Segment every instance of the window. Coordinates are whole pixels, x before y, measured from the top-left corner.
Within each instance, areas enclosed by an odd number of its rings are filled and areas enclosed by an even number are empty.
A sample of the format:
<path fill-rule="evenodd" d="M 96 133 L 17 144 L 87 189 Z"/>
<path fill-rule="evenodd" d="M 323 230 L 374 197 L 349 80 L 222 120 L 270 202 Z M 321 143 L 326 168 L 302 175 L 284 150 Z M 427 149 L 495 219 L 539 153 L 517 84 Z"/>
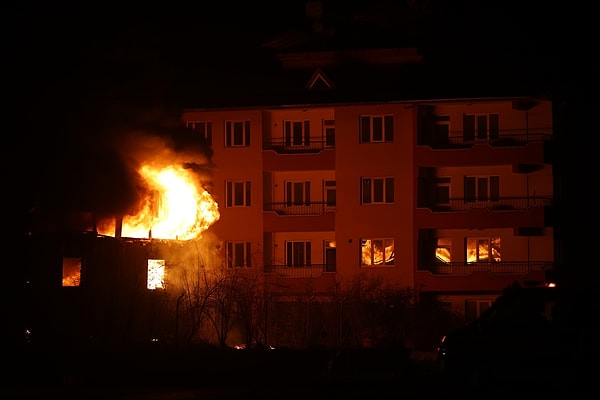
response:
<path fill-rule="evenodd" d="M 207 144 L 212 145 L 212 122 L 208 121 L 189 121 L 186 123 L 186 127 L 191 129 L 195 132 L 197 132 L 199 136 L 205 140 Z"/>
<path fill-rule="evenodd" d="M 225 147 L 244 147 L 250 146 L 250 121 L 225 121 Z"/>
<path fill-rule="evenodd" d="M 499 133 L 499 114 L 463 114 L 463 133 L 465 141 L 483 140 L 494 139 L 498 139 Z"/>
<path fill-rule="evenodd" d="M 310 181 L 287 181 L 285 184 L 285 192 L 286 206 L 289 207 L 293 205 L 310 205 Z"/>
<path fill-rule="evenodd" d="M 324 243 L 325 265 L 327 272 L 336 272 L 336 241 L 330 241 L 326 240 Z"/>
<path fill-rule="evenodd" d="M 383 266 L 385 265 L 390 266 L 394 265 L 394 239 L 361 239 L 361 266 Z"/>
<path fill-rule="evenodd" d="M 226 253 L 227 264 L 228 268 L 239 267 L 251 267 L 251 242 L 226 242 Z"/>
<path fill-rule="evenodd" d="M 328 147 L 335 147 L 335 121 L 333 120 L 324 120 L 323 123 L 323 130 L 325 137 L 325 146 Z"/>
<path fill-rule="evenodd" d="M 452 239 L 448 238 L 438 238 L 436 247 L 435 251 L 436 259 L 442 262 L 447 263 L 452 261 Z"/>
<path fill-rule="evenodd" d="M 286 146 L 295 146 L 310 145 L 310 121 L 307 120 L 303 121 L 292 121 L 286 120 L 283 125 L 284 127 L 284 138 Z"/>
<path fill-rule="evenodd" d="M 286 263 L 287 267 L 302 267 L 311 266 L 311 241 L 287 241 L 286 244 Z"/>
<path fill-rule="evenodd" d="M 468 263 L 483 262 L 501 262 L 501 239 L 498 237 L 494 237 L 490 238 L 466 238 L 466 259 Z"/>
<path fill-rule="evenodd" d="M 491 300 L 465 300 L 465 318 L 466 322 L 470 322 L 474 320 L 482 314 L 486 310 L 491 306 L 492 302 Z"/>
<path fill-rule="evenodd" d="M 335 208 L 336 206 L 336 181 L 325 181 L 324 184 L 325 196 L 326 207 L 331 208 Z"/>
<path fill-rule="evenodd" d="M 383 178 L 363 177 L 361 180 L 361 194 L 362 204 L 371 204 L 394 203 L 394 178 L 389 177 Z"/>
<path fill-rule="evenodd" d="M 251 181 L 227 181 L 226 184 L 226 207 L 247 207 L 251 205 Z"/>
<path fill-rule="evenodd" d="M 62 287 L 76 287 L 80 286 L 81 273 L 82 259 L 78 257 L 64 257 L 62 267 Z"/>
<path fill-rule="evenodd" d="M 165 287 L 165 260 L 159 259 L 148 259 L 147 272 L 147 289 L 153 290 Z"/>
<path fill-rule="evenodd" d="M 491 201 L 498 202 L 500 199 L 499 190 L 499 176 L 483 176 L 479 177 L 469 176 L 464 177 L 464 196 L 465 202 L 486 201 Z"/>
<path fill-rule="evenodd" d="M 360 143 L 383 142 L 389 142 L 393 141 L 393 115 L 386 115 L 384 116 L 360 116 Z"/>
<path fill-rule="evenodd" d="M 436 179 L 435 196 L 435 203 L 438 205 L 448 205 L 450 202 L 450 188 L 451 178 L 447 177 L 439 177 Z"/>
<path fill-rule="evenodd" d="M 450 117 L 446 116 L 438 116 L 435 124 L 433 127 L 433 132 L 434 142 L 439 143 L 447 143 L 450 136 Z"/>

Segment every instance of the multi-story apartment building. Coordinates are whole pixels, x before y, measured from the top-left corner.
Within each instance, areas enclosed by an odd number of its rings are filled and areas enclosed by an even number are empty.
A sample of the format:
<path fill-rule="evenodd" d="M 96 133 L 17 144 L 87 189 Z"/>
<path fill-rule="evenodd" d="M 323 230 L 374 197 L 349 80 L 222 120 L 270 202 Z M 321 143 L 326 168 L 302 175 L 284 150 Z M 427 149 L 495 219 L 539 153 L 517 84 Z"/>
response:
<path fill-rule="evenodd" d="M 432 296 L 469 320 L 486 308 L 504 288 L 514 283 L 544 282 L 555 261 L 554 231 L 552 226 L 553 174 L 550 149 L 553 133 L 553 106 L 550 98 L 542 96 L 466 97 L 409 99 L 400 95 L 374 100 L 329 101 L 320 91 L 320 101 L 308 102 L 304 96 L 296 104 L 289 99 L 269 106 L 207 107 L 185 109 L 183 116 L 186 125 L 211 144 L 215 169 L 212 194 L 220 206 L 221 218 L 210 230 L 223 241 L 229 266 L 260 268 L 276 297 L 318 296 L 330 299 L 359 275 L 414 291 L 417 296 Z M 315 69 L 305 87 L 331 89 L 334 83 L 321 67 L 334 64 L 341 54 L 333 52 L 286 54 L 282 59 L 287 68 Z M 416 55 L 405 49 L 364 52 L 359 55 L 375 63 L 412 63 Z"/>
<path fill-rule="evenodd" d="M 544 281 L 544 272 L 553 268 L 553 232 L 547 212 L 552 203 L 552 169 L 546 158 L 545 145 L 552 137 L 551 102 L 540 98 L 499 98 L 365 104 L 331 105 L 225 110 L 187 110 L 184 117 L 188 124 L 211 126 L 216 169 L 214 195 L 221 207 L 221 221 L 214 226 L 215 233 L 228 243 L 229 259 L 264 267 L 265 273 L 286 281 L 286 291 L 294 293 L 306 285 L 305 278 L 313 279 L 312 286 L 327 294 L 334 291 L 337 285 L 361 271 L 426 292 L 437 292 L 467 313 L 490 302 L 500 290 L 515 281 Z"/>

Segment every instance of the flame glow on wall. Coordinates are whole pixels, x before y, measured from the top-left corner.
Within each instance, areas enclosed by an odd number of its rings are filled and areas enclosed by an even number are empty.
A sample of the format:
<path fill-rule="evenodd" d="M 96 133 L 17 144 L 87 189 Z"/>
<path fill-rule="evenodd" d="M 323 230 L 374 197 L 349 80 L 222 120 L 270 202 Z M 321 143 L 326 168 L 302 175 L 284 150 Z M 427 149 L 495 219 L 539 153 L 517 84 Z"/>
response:
<path fill-rule="evenodd" d="M 200 186 L 193 172 L 182 167 L 171 165 L 164 167 L 155 167 L 145 163 L 138 171 L 148 186 L 143 205 L 137 214 L 123 217 L 122 228 L 122 237 L 188 240 L 200 237 L 201 233 L 207 229 L 220 218 L 218 205 L 209 193 Z"/>

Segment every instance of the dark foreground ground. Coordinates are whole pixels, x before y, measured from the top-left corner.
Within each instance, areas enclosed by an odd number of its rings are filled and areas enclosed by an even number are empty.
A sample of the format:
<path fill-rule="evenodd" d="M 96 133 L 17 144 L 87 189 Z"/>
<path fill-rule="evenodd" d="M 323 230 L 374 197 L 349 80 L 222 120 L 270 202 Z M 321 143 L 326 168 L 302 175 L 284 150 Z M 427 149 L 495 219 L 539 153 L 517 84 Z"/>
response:
<path fill-rule="evenodd" d="M 69 354 L 36 351 L 13 355 L 7 358 L 3 376 L 6 381 L 0 392 L 0 399 L 79 399 L 152 400 L 233 399 L 439 399 L 445 397 L 468 399 L 504 399 L 508 396 L 531 399 L 597 399 L 600 376 L 587 375 L 585 383 L 556 382 L 525 379 L 521 382 L 497 382 L 493 384 L 477 386 L 448 382 L 438 375 L 433 361 L 416 359 L 404 349 L 376 349 L 346 350 L 341 352 L 316 350 L 232 350 L 162 351 L 81 352 Z"/>

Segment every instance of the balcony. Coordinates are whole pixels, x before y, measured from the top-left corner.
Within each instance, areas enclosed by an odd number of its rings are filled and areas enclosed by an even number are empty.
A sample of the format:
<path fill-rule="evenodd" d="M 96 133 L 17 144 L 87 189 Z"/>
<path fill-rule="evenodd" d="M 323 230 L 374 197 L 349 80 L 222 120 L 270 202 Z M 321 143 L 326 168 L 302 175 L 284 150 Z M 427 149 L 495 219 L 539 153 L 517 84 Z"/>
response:
<path fill-rule="evenodd" d="M 515 210 L 524 210 L 535 207 L 543 208 L 552 206 L 553 200 L 551 196 L 526 196 L 524 197 L 503 197 L 493 201 L 484 201 L 461 198 L 455 198 L 451 199 L 447 202 L 431 204 L 424 203 L 423 205 L 419 205 L 418 208 L 428 208 L 434 212 L 463 212 L 470 211 L 474 209 L 486 209 L 492 211 Z"/>
<path fill-rule="evenodd" d="M 327 140 L 322 137 L 312 137 L 308 138 L 304 138 L 300 141 L 280 139 L 263 141 L 263 150 L 270 150 L 274 151 L 278 154 L 292 154 L 313 153 L 317 153 L 325 149 L 333 149 L 334 147 L 332 140 Z"/>
<path fill-rule="evenodd" d="M 316 216 L 324 214 L 326 212 L 335 212 L 335 205 L 331 205 L 324 202 L 311 202 L 307 204 L 296 204 L 285 202 L 276 202 L 274 203 L 264 203 L 263 207 L 263 211 L 271 211 L 279 215 Z"/>
<path fill-rule="evenodd" d="M 465 276 L 470 275 L 476 272 L 486 272 L 495 275 L 526 275 L 535 272 L 541 272 L 554 269 L 554 263 L 550 261 L 506 261 L 502 262 L 482 263 L 448 262 L 450 263 L 441 263 L 429 266 L 419 266 L 418 271 L 427 271 L 434 275 L 451 276 Z"/>
<path fill-rule="evenodd" d="M 495 138 L 478 139 L 465 137 L 461 134 L 435 139 L 429 139 L 418 143 L 414 150 L 414 161 L 420 165 L 427 165 L 431 167 L 440 166 L 448 167 L 453 166 L 474 166 L 508 164 L 517 165 L 521 164 L 541 166 L 549 162 L 548 158 L 552 155 L 552 135 L 548 133 L 530 133 L 503 134 Z"/>
<path fill-rule="evenodd" d="M 471 147 L 477 144 L 488 144 L 493 147 L 509 147 L 524 146 L 533 142 L 546 142 L 552 140 L 552 136 L 550 127 L 545 129 L 540 129 L 524 131 L 502 131 L 495 137 L 488 137 L 480 139 L 473 137 L 465 136 L 464 132 L 450 132 L 448 136 L 436 138 L 430 138 L 419 144 L 429 146 L 434 149 L 462 149 Z"/>
<path fill-rule="evenodd" d="M 280 265 L 264 265 L 264 273 L 272 274 L 276 274 L 282 277 L 318 277 L 326 272 L 330 273 L 336 271 L 336 265 L 320 264 L 316 264 L 297 266 Z"/>

